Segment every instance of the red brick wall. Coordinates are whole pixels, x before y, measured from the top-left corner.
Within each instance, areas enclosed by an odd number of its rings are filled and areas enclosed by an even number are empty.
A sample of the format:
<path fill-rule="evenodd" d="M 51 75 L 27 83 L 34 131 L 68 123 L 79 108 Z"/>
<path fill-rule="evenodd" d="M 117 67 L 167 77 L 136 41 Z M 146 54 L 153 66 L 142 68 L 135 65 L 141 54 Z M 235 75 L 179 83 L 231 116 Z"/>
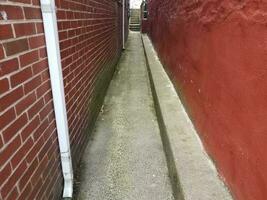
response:
<path fill-rule="evenodd" d="M 58 145 L 52 98 L 41 14 L 39 0 L 21 0 L 7 1 L 0 1 L 0 11 L 7 12 L 7 21 L 0 17 L 0 199 L 23 199 L 60 199 L 63 180 L 62 179 Z M 92 124 L 93 118 L 97 111 L 95 103 L 99 98 L 98 91 L 102 85 L 106 86 L 119 56 L 121 49 L 121 30 L 119 13 L 121 8 L 116 1 L 100 0 L 90 1 L 69 1 L 59 0 L 55 2 L 58 8 L 57 12 L 61 53 L 65 88 L 68 118 L 70 130 L 72 154 L 76 166 L 89 134 L 86 130 L 88 124 Z"/>
<path fill-rule="evenodd" d="M 80 152 L 82 152 L 84 145 L 89 134 L 86 130 L 88 126 L 88 121 L 90 121 L 94 114 L 94 107 L 95 89 L 99 76 L 104 75 L 108 71 L 112 70 L 118 59 L 121 51 L 121 6 L 115 1 L 106 0 L 86 1 L 81 0 L 77 1 L 58 0 L 56 2 L 58 9 L 57 15 L 58 19 L 59 37 L 64 78 L 67 112 L 70 134 L 71 145 L 74 162 L 74 167 L 79 159 Z"/>
<path fill-rule="evenodd" d="M 55 123 L 46 53 L 42 21 L 39 5 L 39 1 L 23 0 L 11 2 L 2 1 L 0 7 L 0 11 L 6 11 L 8 21 L 1 19 L 0 32 L 0 37 L 1 41 L 0 48 L 0 131 L 0 199 L 35 199 L 33 198 L 41 199 L 46 190 L 48 198 L 49 195 L 52 200 L 55 196 L 55 191 L 59 189 L 62 179 L 60 170 Z"/>
<path fill-rule="evenodd" d="M 267 200 L 267 158 L 266 154 L 267 134 L 267 100 L 267 46 L 266 39 L 267 33 L 266 24 L 267 2 L 255 0 L 236 1 L 232 0 L 201 0 L 197 1 L 185 0 L 181 1 L 173 0 L 149 0 L 149 7 L 150 35 L 163 63 L 176 84 L 194 123 L 209 153 L 215 162 L 221 174 L 226 180 L 236 199 L 243 200 Z"/>

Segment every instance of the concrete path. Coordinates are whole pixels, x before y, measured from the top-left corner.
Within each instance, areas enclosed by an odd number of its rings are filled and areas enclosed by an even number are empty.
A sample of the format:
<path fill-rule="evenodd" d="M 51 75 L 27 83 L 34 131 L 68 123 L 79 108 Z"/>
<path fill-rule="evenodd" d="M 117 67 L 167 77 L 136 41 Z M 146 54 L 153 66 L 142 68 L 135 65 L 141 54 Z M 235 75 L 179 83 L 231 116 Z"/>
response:
<path fill-rule="evenodd" d="M 77 199 L 82 200 L 173 200 L 171 185 L 168 175 L 168 171 L 157 121 L 148 77 L 140 34 L 131 32 L 129 36 L 128 44 L 127 48 L 123 54 L 117 72 L 112 81 L 105 99 L 103 110 L 100 114 L 96 123 L 95 132 L 93 138 L 89 143 L 85 151 L 82 161 L 81 181 Z"/>

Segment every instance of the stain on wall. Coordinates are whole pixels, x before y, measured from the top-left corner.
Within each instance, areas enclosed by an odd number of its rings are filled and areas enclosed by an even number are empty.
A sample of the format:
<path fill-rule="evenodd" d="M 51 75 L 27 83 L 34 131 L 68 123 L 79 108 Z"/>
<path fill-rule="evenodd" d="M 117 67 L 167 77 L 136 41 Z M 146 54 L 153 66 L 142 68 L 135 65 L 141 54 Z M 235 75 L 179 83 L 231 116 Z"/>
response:
<path fill-rule="evenodd" d="M 267 158 L 266 154 L 267 132 L 267 3 L 259 0 L 200 0 L 196 1 L 186 0 L 181 1 L 173 0 L 149 0 L 149 26 L 149 34 L 163 64 L 176 84 L 178 90 L 208 152 L 214 161 L 220 173 L 231 190 L 235 198 L 239 200 L 267 200 Z"/>

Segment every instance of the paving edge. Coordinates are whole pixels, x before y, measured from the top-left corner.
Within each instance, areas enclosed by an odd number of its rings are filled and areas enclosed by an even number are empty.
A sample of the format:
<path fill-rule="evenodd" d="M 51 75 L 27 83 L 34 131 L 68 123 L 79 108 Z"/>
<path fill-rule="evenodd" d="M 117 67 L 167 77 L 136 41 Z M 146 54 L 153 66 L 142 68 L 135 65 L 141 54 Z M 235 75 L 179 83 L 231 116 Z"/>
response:
<path fill-rule="evenodd" d="M 163 144 L 165 152 L 174 195 L 176 200 L 233 200 L 232 196 L 219 175 L 213 163 L 207 154 L 197 133 L 180 100 L 172 83 L 159 60 L 151 42 L 147 35 L 141 35 L 147 63 L 148 71 L 156 110 Z"/>

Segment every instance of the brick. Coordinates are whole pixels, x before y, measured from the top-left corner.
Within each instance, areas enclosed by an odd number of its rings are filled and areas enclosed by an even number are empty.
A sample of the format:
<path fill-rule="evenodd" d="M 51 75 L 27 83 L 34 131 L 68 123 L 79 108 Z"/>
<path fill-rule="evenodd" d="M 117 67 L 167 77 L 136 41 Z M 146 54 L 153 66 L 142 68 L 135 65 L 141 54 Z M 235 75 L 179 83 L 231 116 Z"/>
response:
<path fill-rule="evenodd" d="M 64 10 L 60 10 L 56 13 L 57 15 L 57 19 L 59 20 L 66 19 L 66 12 Z"/>
<path fill-rule="evenodd" d="M 9 83 L 7 78 L 3 78 L 5 79 L 1 79 L 0 82 L 0 95 L 4 94 L 5 92 L 9 90 Z"/>
<path fill-rule="evenodd" d="M 21 144 L 20 136 L 18 136 L 20 135 L 16 136 L 16 138 L 12 140 L 10 144 L 9 144 L 1 151 L 0 152 L 0 166 L 4 166 L 3 165 L 14 153 L 19 148 Z"/>
<path fill-rule="evenodd" d="M 39 112 L 41 122 L 42 120 L 43 119 L 48 116 L 48 115 L 52 110 L 53 112 L 53 105 L 52 101 L 50 102 Z"/>
<path fill-rule="evenodd" d="M 42 81 L 41 75 L 38 75 L 38 76 L 34 78 L 30 81 L 26 83 L 25 82 L 24 89 L 25 94 L 27 94 L 35 89 L 41 85 Z"/>
<path fill-rule="evenodd" d="M 37 33 L 44 33 L 44 28 L 43 23 L 36 23 L 36 27 Z M 40 0 L 38 0 L 38 1 L 39 1 Z"/>
<path fill-rule="evenodd" d="M 71 11 L 66 11 L 67 17 L 67 19 L 73 19 L 74 17 L 74 13 Z"/>
<path fill-rule="evenodd" d="M 21 66 L 22 67 L 26 66 L 35 62 L 38 61 L 39 57 L 38 50 L 34 50 L 36 51 L 32 51 L 22 55 L 19 57 Z"/>
<path fill-rule="evenodd" d="M 55 172 L 57 172 L 57 173 L 53 174 L 54 177 L 56 177 L 54 181 L 51 181 L 51 182 L 48 187 L 47 191 L 50 191 L 49 199 L 57 199 L 59 198 L 58 194 L 56 194 L 56 191 L 62 189 L 61 187 L 60 189 L 61 185 L 60 182 L 62 182 L 62 176 L 58 176 L 58 172 L 57 168 L 56 170 L 55 168 Z M 56 197 L 54 196 L 56 195 Z"/>
<path fill-rule="evenodd" d="M 71 30 L 69 30 L 68 33 L 68 37 L 73 37 L 77 34 L 76 33 L 75 29 Z"/>
<path fill-rule="evenodd" d="M 0 99 L 0 112 L 1 112 L 11 105 L 18 100 L 23 96 L 23 91 L 22 87 L 20 87 L 6 94 L 2 97 Z"/>
<path fill-rule="evenodd" d="M 47 59 L 44 59 L 40 61 L 39 62 L 34 64 L 32 67 L 34 75 L 35 74 L 37 74 L 45 70 L 46 69 L 48 69 L 48 63 Z"/>
<path fill-rule="evenodd" d="M 54 167 L 60 164 L 59 156 L 58 158 L 54 158 L 56 157 L 55 154 L 56 153 L 58 149 L 56 147 L 57 145 L 55 141 L 52 145 L 51 143 L 50 149 L 47 151 L 47 155 L 49 158 L 53 158 L 51 159 L 50 160 L 48 165 L 49 167 L 45 170 L 44 175 L 43 173 L 45 179 L 47 178 L 49 179 L 51 174 L 55 172 L 54 169 Z"/>
<path fill-rule="evenodd" d="M 19 182 L 19 189 L 22 190 L 29 181 L 34 171 L 38 166 L 38 161 L 36 158 L 29 166 L 25 172 L 25 174 L 24 174 Z"/>
<path fill-rule="evenodd" d="M 41 110 L 44 105 L 44 102 L 42 97 L 41 99 L 36 102 L 28 111 L 29 120 L 30 119 L 31 119 Z"/>
<path fill-rule="evenodd" d="M 41 176 L 39 180 L 37 181 L 39 182 L 34 182 L 35 187 L 34 188 L 31 193 L 29 197 L 29 199 L 38 199 L 38 197 L 37 196 L 40 189 L 42 185 L 42 181 L 43 183 L 42 178 Z M 33 182 L 32 179 L 31 182 Z"/>
<path fill-rule="evenodd" d="M 17 115 L 19 115 L 28 108 L 31 106 L 29 105 L 33 105 L 36 100 L 36 96 L 34 92 L 30 94 L 23 99 L 15 106 Z"/>
<path fill-rule="evenodd" d="M 71 53 L 70 54 L 70 49 L 66 49 L 60 52 L 61 58 L 62 60 L 69 56 Z M 66 69 L 65 67 L 64 71 Z"/>
<path fill-rule="evenodd" d="M 0 59 L 3 59 L 5 57 L 4 53 L 4 49 L 2 44 L 0 44 Z"/>
<path fill-rule="evenodd" d="M 10 175 L 12 171 L 10 164 L 8 163 L 7 165 L 0 170 L 0 185 L 2 185 L 7 179 Z"/>
<path fill-rule="evenodd" d="M 46 47 L 39 49 L 39 54 L 40 58 L 46 58 L 47 57 L 46 48 Z"/>
<path fill-rule="evenodd" d="M 10 77 L 11 85 L 13 87 L 14 87 L 26 81 L 30 78 L 32 77 L 32 71 L 31 67 L 29 67 L 23 70 L 18 72 Z"/>
<path fill-rule="evenodd" d="M 33 132 L 40 124 L 40 121 L 39 116 L 36 116 L 22 131 L 21 133 L 22 141 L 25 141 Z"/>
<path fill-rule="evenodd" d="M 32 187 L 30 183 L 28 184 L 27 184 L 25 188 L 21 193 L 18 199 L 16 200 L 23 200 L 28 199 L 28 197 L 30 194 L 32 190 Z"/>
<path fill-rule="evenodd" d="M 32 4 L 35 5 L 40 5 L 40 0 L 32 0 Z"/>
<path fill-rule="evenodd" d="M 14 120 L 16 116 L 15 111 L 15 110 L 12 106 L 12 108 L 3 113 L 1 113 L 0 118 L 0 130 L 3 130 L 4 126 L 5 127 Z"/>
<path fill-rule="evenodd" d="M 8 178 L 8 180 L 4 185 L 1 190 L 2 197 L 5 199 L 9 193 L 14 187 L 14 186 L 17 181 L 22 175 L 27 168 L 26 162 L 22 162 L 18 167 L 12 174 L 12 176 Z"/>
<path fill-rule="evenodd" d="M 0 137 L 0 151 L 2 149 L 4 144 L 3 143 L 2 137 Z"/>
<path fill-rule="evenodd" d="M 45 119 L 33 134 L 34 141 L 37 141 L 46 129 L 47 128 L 49 124 L 48 119 Z"/>
<path fill-rule="evenodd" d="M 46 141 L 45 144 L 41 149 L 38 155 L 39 160 L 42 160 L 43 158 L 48 152 L 52 145 L 53 145 L 52 140 L 51 138 L 48 139 L 44 141 Z M 51 131 L 51 127 L 50 129 L 47 130 L 50 131 Z"/>
<path fill-rule="evenodd" d="M 6 143 L 10 141 L 18 132 L 26 123 L 27 125 L 28 119 L 26 114 L 24 114 L 17 119 L 4 130 L 3 133 L 4 142 Z"/>
<path fill-rule="evenodd" d="M 5 5 L 0 5 L 0 10 L 4 10 L 7 14 L 7 19 L 9 20 L 24 19 L 23 12 L 22 8 L 17 6 Z"/>
<path fill-rule="evenodd" d="M 44 95 L 45 104 L 46 103 L 47 103 L 52 100 L 52 91 L 50 91 Z"/>
<path fill-rule="evenodd" d="M 18 2 L 26 4 L 31 4 L 31 0 L 10 0 L 17 3 Z"/>
<path fill-rule="evenodd" d="M 56 133 L 56 126 L 55 113 L 53 112 L 51 112 L 48 117 L 49 122 L 54 124 L 54 128 L 55 127 L 53 131 L 53 134 Z M 56 137 L 56 135 L 53 136 Z M 53 139 L 56 140 L 58 139 Z"/>
<path fill-rule="evenodd" d="M 63 29 L 68 29 L 73 28 L 71 26 L 71 22 L 69 21 L 63 21 L 62 23 Z"/>
<path fill-rule="evenodd" d="M 5 49 L 6 55 L 9 56 L 23 52 L 29 49 L 29 47 L 27 39 L 19 39 L 21 40 L 11 41 L 13 42 L 8 42 L 3 44 Z"/>
<path fill-rule="evenodd" d="M 58 7 L 61 8 L 62 2 L 62 0 L 55 0 L 55 4 L 57 8 Z"/>
<path fill-rule="evenodd" d="M 10 24 L 3 24 L 5 25 L 0 25 L 0 40 L 8 39 L 13 38 L 13 33 L 12 28 Z"/>
<path fill-rule="evenodd" d="M 42 19 L 41 10 L 40 8 L 24 7 L 24 11 L 26 19 Z"/>
<path fill-rule="evenodd" d="M 17 198 L 19 193 L 18 192 L 17 188 L 15 186 L 13 189 L 5 200 L 13 200 Z"/>
<path fill-rule="evenodd" d="M 45 45 L 45 40 L 44 35 L 39 36 L 33 37 L 29 39 L 30 48 L 32 49 L 40 47 Z"/>
<path fill-rule="evenodd" d="M 31 182 L 33 186 L 37 184 L 39 179 L 41 178 L 42 173 L 45 169 L 46 166 L 48 162 L 48 158 L 46 157 L 45 156 L 41 162 L 40 162 L 38 167 L 37 169 L 33 174 L 32 179 L 31 177 Z M 39 186 L 38 188 L 40 188 Z"/>
<path fill-rule="evenodd" d="M 51 89 L 50 82 L 51 81 L 47 81 L 43 83 L 37 90 L 37 98 L 41 97 L 41 96 Z"/>
<path fill-rule="evenodd" d="M 19 65 L 18 60 L 19 59 L 16 58 L 12 59 L 5 61 L 1 63 L 0 64 L 0 76 L 3 76 L 13 72 L 17 70 L 18 68 L 19 70 Z"/>
<path fill-rule="evenodd" d="M 70 47 L 71 45 L 71 40 L 66 40 L 62 42 L 60 42 L 60 49 L 63 50 Z"/>
<path fill-rule="evenodd" d="M 50 77 L 49 70 L 46 70 L 41 73 L 42 79 L 42 81 L 46 81 L 50 79 Z"/>
<path fill-rule="evenodd" d="M 21 147 L 16 153 L 12 159 L 11 158 L 11 163 L 13 168 L 16 168 L 18 165 L 24 158 L 30 150 L 32 147 L 34 143 L 32 139 L 33 138 L 29 138 Z"/>
<path fill-rule="evenodd" d="M 51 175 L 51 171 L 53 167 L 53 165 L 57 164 L 57 162 L 53 161 L 55 160 L 50 159 L 49 163 L 48 163 L 46 168 L 44 172 L 43 173 L 44 184 L 43 185 L 41 189 L 42 191 L 46 191 L 43 193 L 46 193 L 49 183 L 52 181 L 52 177 L 49 175 Z"/>
<path fill-rule="evenodd" d="M 21 23 L 19 24 L 14 24 L 15 34 L 16 32 L 16 37 L 19 37 L 31 35 L 36 33 L 35 26 L 35 24 L 33 23 Z"/>

